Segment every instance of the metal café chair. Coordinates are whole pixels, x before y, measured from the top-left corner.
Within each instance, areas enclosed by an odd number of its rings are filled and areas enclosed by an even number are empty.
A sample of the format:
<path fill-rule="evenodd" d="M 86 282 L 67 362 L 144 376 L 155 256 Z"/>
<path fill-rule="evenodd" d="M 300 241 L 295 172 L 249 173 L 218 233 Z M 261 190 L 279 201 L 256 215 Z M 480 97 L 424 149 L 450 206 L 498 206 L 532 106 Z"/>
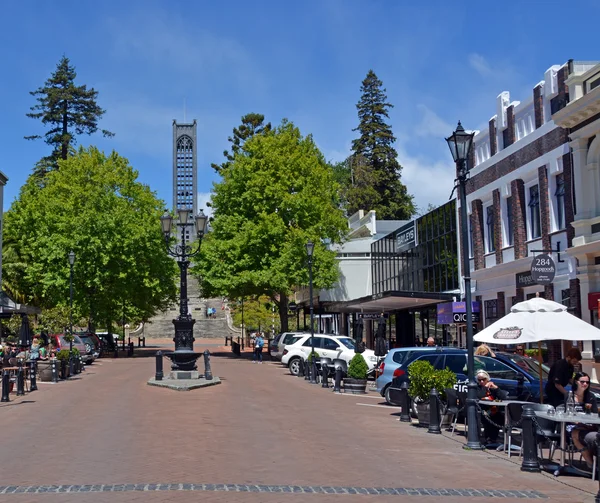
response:
<path fill-rule="evenodd" d="M 507 443 L 507 454 L 510 459 L 511 454 L 512 440 L 513 433 L 515 433 L 515 430 L 522 435 L 521 421 L 523 410 L 523 404 L 515 403 L 509 403 L 507 406 L 506 414 L 508 414 L 509 421 L 506 427 Z M 522 456 L 522 449 L 519 455 Z"/>

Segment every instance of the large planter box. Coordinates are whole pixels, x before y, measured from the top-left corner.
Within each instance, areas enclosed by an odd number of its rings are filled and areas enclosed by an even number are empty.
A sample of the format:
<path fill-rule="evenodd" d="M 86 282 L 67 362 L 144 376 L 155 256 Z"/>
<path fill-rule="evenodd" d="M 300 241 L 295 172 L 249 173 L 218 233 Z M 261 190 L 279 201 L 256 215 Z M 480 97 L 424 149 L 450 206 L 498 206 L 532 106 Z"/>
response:
<path fill-rule="evenodd" d="M 430 418 L 429 401 L 425 402 L 416 402 L 417 415 L 420 427 L 429 427 L 430 422 Z"/>
<path fill-rule="evenodd" d="M 346 393 L 355 394 L 366 394 L 367 379 L 360 379 L 344 378 L 343 381 L 344 385 L 344 389 Z"/>
<path fill-rule="evenodd" d="M 52 382 L 52 366 L 50 360 L 38 360 L 37 364 L 38 374 L 40 381 L 45 382 Z M 57 371 L 59 370 L 60 366 L 57 364 Z"/>

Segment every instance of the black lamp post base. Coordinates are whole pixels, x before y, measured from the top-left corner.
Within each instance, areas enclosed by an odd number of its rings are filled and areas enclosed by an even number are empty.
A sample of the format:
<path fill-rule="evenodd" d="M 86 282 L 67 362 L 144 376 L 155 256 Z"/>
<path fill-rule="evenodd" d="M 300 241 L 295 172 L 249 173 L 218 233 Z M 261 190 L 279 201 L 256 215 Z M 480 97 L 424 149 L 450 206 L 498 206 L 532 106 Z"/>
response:
<path fill-rule="evenodd" d="M 191 318 L 184 318 L 180 317 L 173 320 L 175 331 L 174 344 L 175 342 L 175 352 L 164 354 L 170 359 L 172 363 L 171 367 L 173 371 L 193 371 L 197 370 L 196 360 L 204 353 L 195 353 L 193 350 L 193 344 L 194 340 L 193 333 L 193 327 L 196 321 Z"/>

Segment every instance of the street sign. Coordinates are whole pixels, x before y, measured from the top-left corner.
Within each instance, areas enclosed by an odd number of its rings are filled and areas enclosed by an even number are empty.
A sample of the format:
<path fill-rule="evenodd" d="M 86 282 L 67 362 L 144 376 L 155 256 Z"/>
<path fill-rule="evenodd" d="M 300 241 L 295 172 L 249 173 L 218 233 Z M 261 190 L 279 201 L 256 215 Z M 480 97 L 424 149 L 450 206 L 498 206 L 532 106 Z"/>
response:
<path fill-rule="evenodd" d="M 550 255 L 546 254 L 541 254 L 534 257 L 531 267 L 531 275 L 534 282 L 540 285 L 548 285 L 553 282 L 556 272 L 556 266 L 554 261 Z"/>
<path fill-rule="evenodd" d="M 292 311 L 292 312 L 296 310 L 297 309 L 297 305 L 295 301 L 294 303 L 293 301 L 288 303 L 288 310 Z"/>

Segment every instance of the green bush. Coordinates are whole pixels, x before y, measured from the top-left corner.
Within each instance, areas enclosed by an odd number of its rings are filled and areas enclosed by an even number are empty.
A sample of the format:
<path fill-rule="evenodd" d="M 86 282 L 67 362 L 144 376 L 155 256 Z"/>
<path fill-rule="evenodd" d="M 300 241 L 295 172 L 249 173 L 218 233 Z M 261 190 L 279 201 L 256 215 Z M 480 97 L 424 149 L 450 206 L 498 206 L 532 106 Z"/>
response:
<path fill-rule="evenodd" d="M 312 362 L 312 360 L 313 358 L 318 359 L 320 358 L 320 355 L 315 351 L 314 351 L 309 354 L 307 360 L 309 361 L 307 362 Z"/>
<path fill-rule="evenodd" d="M 358 379 L 364 380 L 367 379 L 368 366 L 362 354 L 355 354 L 355 355 L 350 362 L 347 374 L 349 378 Z"/>
<path fill-rule="evenodd" d="M 62 361 L 63 360 L 68 361 L 70 356 L 70 354 L 69 350 L 65 349 L 61 350 L 56 353 L 56 357 L 57 359 Z"/>
<path fill-rule="evenodd" d="M 525 349 L 524 351 L 525 355 L 526 355 L 537 360 L 538 358 L 538 349 Z M 542 358 L 544 362 L 546 362 L 548 358 L 548 350 L 544 348 L 542 348 Z"/>
<path fill-rule="evenodd" d="M 76 357 L 80 356 L 80 352 L 78 348 L 74 347 L 72 349 L 72 354 Z"/>
<path fill-rule="evenodd" d="M 455 373 L 448 369 L 437 370 L 428 362 L 424 360 L 417 360 L 408 366 L 408 374 L 410 382 L 409 391 L 410 396 L 423 402 L 428 401 L 432 389 L 436 388 L 441 398 L 445 398 L 445 389 L 453 387 L 456 383 L 457 379 Z"/>

